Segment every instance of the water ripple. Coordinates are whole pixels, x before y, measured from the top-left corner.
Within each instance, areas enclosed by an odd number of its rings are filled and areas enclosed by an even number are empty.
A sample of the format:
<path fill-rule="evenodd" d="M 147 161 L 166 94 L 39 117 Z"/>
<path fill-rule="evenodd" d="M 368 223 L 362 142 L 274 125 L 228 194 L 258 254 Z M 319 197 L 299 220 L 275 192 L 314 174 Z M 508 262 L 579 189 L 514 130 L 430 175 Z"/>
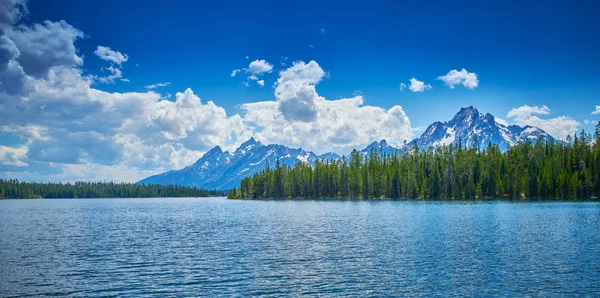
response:
<path fill-rule="evenodd" d="M 600 295 L 600 203 L 494 203 L 323 201 L 229 201 L 222 198 L 194 199 L 36 200 L 0 201 L 0 296 L 12 297 L 39 296 L 263 296 L 267 297 L 294 296 L 509 296 Z"/>

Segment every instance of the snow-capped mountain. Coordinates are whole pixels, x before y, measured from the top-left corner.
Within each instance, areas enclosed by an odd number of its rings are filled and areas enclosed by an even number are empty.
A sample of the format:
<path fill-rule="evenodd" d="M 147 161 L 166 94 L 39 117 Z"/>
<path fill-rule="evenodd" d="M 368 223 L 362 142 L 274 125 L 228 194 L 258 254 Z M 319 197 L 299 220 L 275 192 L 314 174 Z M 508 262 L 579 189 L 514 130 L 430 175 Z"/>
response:
<path fill-rule="evenodd" d="M 218 146 L 205 153 L 197 162 L 180 170 L 175 170 L 152 176 L 138 182 L 144 184 L 173 184 L 197 187 L 207 189 L 227 190 L 238 186 L 242 179 L 264 169 L 268 166 L 274 167 L 278 159 L 281 165 L 294 165 L 298 162 L 304 162 L 313 165 L 317 159 L 322 160 L 336 160 L 341 157 L 335 153 L 327 153 L 320 155 L 299 148 L 294 149 L 278 144 L 264 145 L 251 138 L 233 152 L 224 151 Z M 430 125 L 420 137 L 410 142 L 408 147 L 397 148 L 388 144 L 385 140 L 374 142 L 358 152 L 363 156 L 367 156 L 373 147 L 380 154 L 399 154 L 416 144 L 420 148 L 427 148 L 433 146 L 456 144 L 461 140 L 463 146 L 471 147 L 476 137 L 480 148 L 485 148 L 489 142 L 498 145 L 504 150 L 517 143 L 519 138 L 523 141 L 529 139 L 534 141 L 542 137 L 547 140 L 553 139 L 550 135 L 541 129 L 529 126 L 505 125 L 499 122 L 489 113 L 484 115 L 480 113 L 473 107 L 462 108 L 449 122 L 436 122 Z"/>
<path fill-rule="evenodd" d="M 370 144 L 363 149 L 358 152 L 362 155 L 365 156 L 369 154 L 373 147 L 378 154 L 390 155 L 396 153 L 397 155 L 400 151 L 400 149 L 390 145 L 385 141 L 387 140 L 382 140 L 379 142 L 374 142 Z"/>
<path fill-rule="evenodd" d="M 142 184 L 173 184 L 189 186 L 195 186 L 200 188 L 226 190 L 238 186 L 242 179 L 264 169 L 268 166 L 275 167 L 278 158 L 281 165 L 286 164 L 292 166 L 299 162 L 305 162 L 312 165 L 317 159 L 336 160 L 341 156 L 334 153 L 328 153 L 318 156 L 314 153 L 299 148 L 295 149 L 276 144 L 264 145 L 251 138 L 242 144 L 233 152 L 224 151 L 218 146 L 205 153 L 197 162 L 180 170 L 171 171 L 149 177 L 138 182 Z"/>
<path fill-rule="evenodd" d="M 434 147 L 442 145 L 456 144 L 460 141 L 463 146 L 471 147 L 476 138 L 480 148 L 484 148 L 490 143 L 497 145 L 503 150 L 507 149 L 518 142 L 518 140 L 525 141 L 528 139 L 535 141 L 542 137 L 546 140 L 554 140 L 550 135 L 540 128 L 529 126 L 522 127 L 517 125 L 511 125 L 507 126 L 497 121 L 492 115 L 488 113 L 484 115 L 472 106 L 463 108 L 448 122 L 435 122 L 429 126 L 421 136 L 411 142 L 411 146 L 415 143 L 420 148 Z"/>

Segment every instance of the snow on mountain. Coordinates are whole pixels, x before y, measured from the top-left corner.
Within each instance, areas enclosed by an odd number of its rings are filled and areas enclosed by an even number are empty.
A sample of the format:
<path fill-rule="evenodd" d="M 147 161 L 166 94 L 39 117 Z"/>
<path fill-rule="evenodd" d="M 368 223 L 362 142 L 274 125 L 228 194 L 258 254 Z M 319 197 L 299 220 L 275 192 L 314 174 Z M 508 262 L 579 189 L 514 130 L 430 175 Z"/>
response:
<path fill-rule="evenodd" d="M 275 167 L 278 159 L 280 164 L 292 166 L 299 162 L 303 162 L 313 165 L 317 159 L 333 161 L 341 157 L 336 153 L 326 153 L 318 156 L 314 153 L 300 148 L 295 149 L 276 144 L 264 145 L 252 138 L 242 144 L 233 152 L 224 151 L 218 146 L 205 153 L 197 162 L 180 170 L 175 170 L 152 176 L 138 182 L 144 184 L 172 184 L 201 187 L 199 188 L 225 190 L 237 187 L 243 178 L 263 170 L 268 167 Z M 535 141 L 540 138 L 553 139 L 549 134 L 539 128 L 528 126 L 507 125 L 500 123 L 489 113 L 484 115 L 480 113 L 473 107 L 462 108 L 449 122 L 436 122 L 430 125 L 422 135 L 410 143 L 408 147 L 398 148 L 391 146 L 384 140 L 372 143 L 358 152 L 364 157 L 373 149 L 379 154 L 399 154 L 416 144 L 420 148 L 424 148 L 461 143 L 467 147 L 471 147 L 476 138 L 480 148 L 485 148 L 489 142 L 498 145 L 504 150 L 517 143 L 519 139 L 523 142 L 527 140 Z"/>
<path fill-rule="evenodd" d="M 138 182 L 142 184 L 160 184 L 164 185 L 173 184 L 198 187 L 200 188 L 225 190 L 237 187 L 243 178 L 263 170 L 268 167 L 275 167 L 278 159 L 280 164 L 292 166 L 299 162 L 313 164 L 318 159 L 337 160 L 340 156 L 332 152 L 318 156 L 312 152 L 301 149 L 294 149 L 281 145 L 274 144 L 264 145 L 254 139 L 250 138 L 231 153 L 227 151 L 223 152 L 219 146 L 212 149 L 206 153 L 195 163 L 180 170 L 171 171 L 149 177 Z"/>
<path fill-rule="evenodd" d="M 522 127 L 517 125 L 511 125 L 507 126 L 495 120 L 494 116 L 488 113 L 484 115 L 472 106 L 463 108 L 448 122 L 436 122 L 430 125 L 421 136 L 410 143 L 411 145 L 416 144 L 420 148 L 435 147 L 443 145 L 456 144 L 460 141 L 463 146 L 472 147 L 476 139 L 480 148 L 484 148 L 490 143 L 497 145 L 503 150 L 505 150 L 517 143 L 519 139 L 523 142 L 527 140 L 535 141 L 542 137 L 546 140 L 554 140 L 550 135 L 540 128 L 529 126 Z"/>

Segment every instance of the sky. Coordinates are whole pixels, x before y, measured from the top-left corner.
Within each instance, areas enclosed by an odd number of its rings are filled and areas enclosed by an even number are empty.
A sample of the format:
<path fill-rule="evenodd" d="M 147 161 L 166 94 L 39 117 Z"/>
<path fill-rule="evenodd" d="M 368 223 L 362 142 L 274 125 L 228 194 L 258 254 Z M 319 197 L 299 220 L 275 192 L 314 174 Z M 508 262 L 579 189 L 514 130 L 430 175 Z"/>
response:
<path fill-rule="evenodd" d="M 538 126 L 560 140 L 584 129 L 591 133 L 600 117 L 600 20 L 597 16 L 600 5 L 595 1 L 304 1 L 301 5 L 280 1 L 147 1 L 141 6 L 138 1 L 0 0 L 0 177 L 34 181 L 104 180 L 133 182 L 150 175 L 187 166 L 216 145 L 231 151 L 252 136 L 265 144 L 276 143 L 322 153 L 332 151 L 343 154 L 384 138 L 395 146 L 419 136 L 432 122 L 449 120 L 463 106 L 473 106 L 483 113 L 491 113 L 502 123 Z"/>

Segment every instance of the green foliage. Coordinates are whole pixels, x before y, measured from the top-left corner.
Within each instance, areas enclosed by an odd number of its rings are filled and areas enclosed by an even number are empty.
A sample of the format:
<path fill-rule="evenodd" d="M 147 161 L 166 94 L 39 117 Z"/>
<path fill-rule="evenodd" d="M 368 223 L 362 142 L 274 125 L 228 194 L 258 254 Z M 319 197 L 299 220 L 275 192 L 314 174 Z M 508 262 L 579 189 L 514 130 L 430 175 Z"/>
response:
<path fill-rule="evenodd" d="M 191 187 L 187 187 L 174 185 L 142 185 L 126 183 L 100 182 L 77 182 L 73 184 L 69 183 L 38 183 L 24 182 L 12 179 L 6 180 L 0 179 L 0 198 L 131 198 L 154 197 L 197 197 L 220 196 L 224 193 L 213 190 L 204 190 Z"/>
<path fill-rule="evenodd" d="M 569 138 L 564 142 L 538 142 L 534 144 L 529 141 L 517 143 L 503 154 L 498 146 L 490 144 L 483 149 L 477 147 L 465 148 L 461 144 L 425 149 L 403 147 L 402 155 L 387 155 L 374 149 L 365 156 L 354 150 L 348 158 L 344 157 L 336 161 L 318 160 L 313 167 L 301 162 L 292 167 L 278 163 L 274 169 L 267 169 L 243 180 L 228 196 L 233 199 L 248 198 L 252 199 L 273 198 L 277 199 L 290 198 L 353 198 L 370 199 L 389 198 L 428 199 L 537 198 L 597 198 L 600 194 L 600 124 L 594 137 L 582 131 L 579 137 Z"/>

